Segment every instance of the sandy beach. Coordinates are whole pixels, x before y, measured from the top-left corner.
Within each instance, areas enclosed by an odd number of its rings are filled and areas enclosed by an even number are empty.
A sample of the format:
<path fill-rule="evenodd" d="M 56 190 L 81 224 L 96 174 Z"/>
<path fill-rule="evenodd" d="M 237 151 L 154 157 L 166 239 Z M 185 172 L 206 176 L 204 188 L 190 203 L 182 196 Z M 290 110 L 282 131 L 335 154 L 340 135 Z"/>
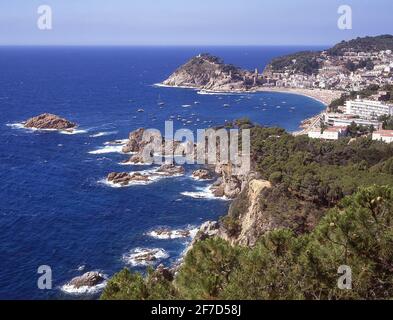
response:
<path fill-rule="evenodd" d="M 255 91 L 264 92 L 275 92 L 295 94 L 306 96 L 322 103 L 327 106 L 334 100 L 340 98 L 343 92 L 338 91 L 319 89 L 300 89 L 296 88 L 276 87 L 265 87 L 263 88 L 259 88 Z"/>

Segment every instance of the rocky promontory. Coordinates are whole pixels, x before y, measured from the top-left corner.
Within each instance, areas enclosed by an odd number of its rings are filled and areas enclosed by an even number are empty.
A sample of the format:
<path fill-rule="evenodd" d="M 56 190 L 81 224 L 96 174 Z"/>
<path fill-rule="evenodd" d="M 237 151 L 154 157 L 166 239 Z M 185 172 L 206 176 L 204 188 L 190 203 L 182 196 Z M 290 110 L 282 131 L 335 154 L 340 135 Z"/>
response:
<path fill-rule="evenodd" d="M 53 114 L 45 113 L 29 119 L 24 123 L 24 127 L 32 129 L 51 130 L 73 130 L 78 126 L 72 122 Z"/>
<path fill-rule="evenodd" d="M 201 54 L 196 56 L 180 67 L 168 78 L 162 84 L 166 86 L 177 87 L 187 87 L 210 91 L 224 92 L 233 91 L 245 91 L 252 90 L 253 87 L 258 87 L 261 83 L 262 79 L 258 74 L 258 72 L 252 72 L 244 70 L 229 64 L 225 64 L 220 58 L 207 54 Z"/>

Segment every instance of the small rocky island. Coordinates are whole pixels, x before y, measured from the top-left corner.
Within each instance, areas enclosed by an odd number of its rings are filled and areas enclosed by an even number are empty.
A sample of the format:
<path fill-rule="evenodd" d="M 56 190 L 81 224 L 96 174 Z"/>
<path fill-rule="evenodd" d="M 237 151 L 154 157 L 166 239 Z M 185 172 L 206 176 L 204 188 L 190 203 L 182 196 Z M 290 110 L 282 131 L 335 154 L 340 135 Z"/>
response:
<path fill-rule="evenodd" d="M 78 126 L 74 123 L 69 121 L 54 114 L 45 113 L 29 119 L 24 123 L 24 127 L 32 129 L 51 130 L 64 130 L 71 131 Z"/>
<path fill-rule="evenodd" d="M 67 285 L 75 288 L 78 289 L 82 287 L 92 287 L 97 285 L 103 282 L 105 279 L 104 275 L 98 272 L 87 272 L 81 276 L 73 278 Z"/>
<path fill-rule="evenodd" d="M 189 61 L 176 70 L 169 78 L 162 83 L 164 86 L 194 88 L 208 91 L 221 92 L 237 91 L 241 92 L 246 91 L 253 90 L 261 85 L 262 77 L 258 73 L 258 69 L 253 72 L 248 71 L 229 64 L 225 64 L 220 58 L 207 54 L 200 54 Z"/>

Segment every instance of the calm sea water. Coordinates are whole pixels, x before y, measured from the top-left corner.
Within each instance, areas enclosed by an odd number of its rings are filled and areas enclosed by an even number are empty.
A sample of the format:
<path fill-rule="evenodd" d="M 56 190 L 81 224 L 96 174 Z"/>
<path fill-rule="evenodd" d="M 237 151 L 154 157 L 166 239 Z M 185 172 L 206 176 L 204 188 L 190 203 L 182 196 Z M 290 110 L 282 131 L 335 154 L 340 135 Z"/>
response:
<path fill-rule="evenodd" d="M 150 169 L 142 166 L 125 167 L 118 164 L 127 157 L 119 153 L 91 152 L 102 149 L 107 141 L 126 138 L 129 132 L 140 127 L 163 129 L 165 120 L 178 115 L 190 122 L 187 128 L 202 128 L 246 116 L 255 122 L 271 126 L 277 125 L 295 131 L 301 120 L 322 111 L 323 105 L 311 99 L 295 95 L 272 93 L 245 95 L 200 95 L 194 90 L 158 88 L 151 85 L 166 78 L 174 69 L 198 53 L 207 52 L 221 56 L 228 62 L 251 69 L 262 69 L 272 57 L 308 48 L 282 47 L 240 48 L 0 48 L 0 295 L 0 299 L 81 298 L 67 295 L 60 290 L 61 286 L 73 277 L 91 270 L 100 270 L 109 276 L 127 266 L 122 256 L 134 248 L 163 248 L 170 257 L 161 261 L 166 264 L 174 263 L 185 247 L 186 240 L 158 240 L 145 236 L 146 232 L 160 226 L 179 228 L 199 225 L 208 219 L 216 219 L 227 212 L 229 202 L 215 199 L 196 199 L 181 193 L 202 191 L 209 183 L 193 181 L 189 176 L 193 168 L 187 168 L 187 174 L 182 177 L 164 179 L 148 185 L 123 188 L 111 188 L 100 182 L 110 171 L 134 171 Z M 45 132 L 33 132 L 19 129 L 11 125 L 43 112 L 55 113 L 78 123 L 84 132 L 73 135 Z M 53 290 L 44 291 L 37 288 L 37 268 L 41 265 L 50 265 L 53 273 Z M 156 101 L 166 102 L 161 109 Z M 138 108 L 143 108 L 145 113 L 137 113 Z M 174 126 L 182 127 L 182 123 L 177 121 Z M 85 266 L 84 271 L 78 271 L 79 266 Z M 230 108 L 224 108 L 223 104 L 230 104 Z"/>

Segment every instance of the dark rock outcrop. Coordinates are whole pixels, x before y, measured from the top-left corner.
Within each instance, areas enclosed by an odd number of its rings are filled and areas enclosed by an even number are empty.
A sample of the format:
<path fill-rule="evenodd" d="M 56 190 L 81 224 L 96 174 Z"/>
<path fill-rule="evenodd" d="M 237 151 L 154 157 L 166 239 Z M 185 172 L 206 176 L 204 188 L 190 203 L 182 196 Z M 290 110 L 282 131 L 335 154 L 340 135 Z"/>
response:
<path fill-rule="evenodd" d="M 140 174 L 141 173 L 132 173 L 132 174 L 124 172 L 122 173 L 117 173 L 113 172 L 108 175 L 107 180 L 112 183 L 121 185 L 122 186 L 126 186 L 130 184 L 132 182 L 146 182 L 150 181 L 150 180 L 149 176 Z"/>
<path fill-rule="evenodd" d="M 53 114 L 46 113 L 29 119 L 24 123 L 24 127 L 28 128 L 41 129 L 66 130 L 71 130 L 76 128 L 77 126 L 76 124 L 58 116 Z"/>
<path fill-rule="evenodd" d="M 176 166 L 172 164 L 163 164 L 157 171 L 157 173 L 170 176 L 176 175 L 180 175 L 184 174 L 185 170 L 182 166 Z"/>
<path fill-rule="evenodd" d="M 158 282 L 162 279 L 166 280 L 167 281 L 173 281 L 174 279 L 174 275 L 173 271 L 161 264 L 156 268 L 156 269 L 151 276 L 151 280 L 154 282 Z"/>
<path fill-rule="evenodd" d="M 130 133 L 129 138 L 129 140 L 125 146 L 124 146 L 122 151 L 125 153 L 138 152 L 140 152 L 143 146 L 147 144 L 143 142 L 143 135 L 145 131 L 145 129 L 144 128 L 140 128 Z"/>
<path fill-rule="evenodd" d="M 78 289 L 78 288 L 85 287 L 85 286 L 92 287 L 99 284 L 105 280 L 104 276 L 98 272 L 87 272 L 81 276 L 73 278 L 68 284 L 69 285 L 74 287 Z"/>

